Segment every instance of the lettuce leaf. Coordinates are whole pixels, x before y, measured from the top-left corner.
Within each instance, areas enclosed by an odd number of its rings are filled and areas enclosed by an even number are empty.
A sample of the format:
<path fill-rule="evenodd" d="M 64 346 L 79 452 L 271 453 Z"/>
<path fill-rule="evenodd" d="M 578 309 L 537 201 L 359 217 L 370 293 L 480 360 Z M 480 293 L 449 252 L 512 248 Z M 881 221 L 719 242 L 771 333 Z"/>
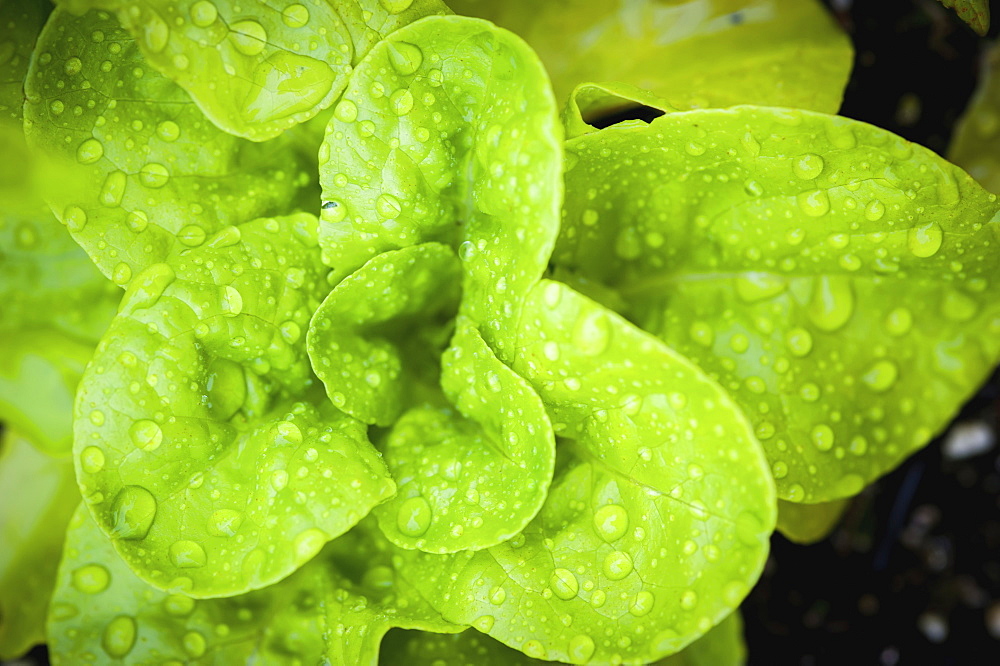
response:
<path fill-rule="evenodd" d="M 801 111 L 739 107 L 668 114 L 647 125 L 610 128 L 571 140 L 564 225 L 553 259 L 559 276 L 582 289 L 603 285 L 595 294 L 716 377 L 749 416 L 770 460 L 782 499 L 817 503 L 850 496 L 938 433 L 997 361 L 1000 317 L 987 291 L 999 259 L 993 239 L 998 210 L 995 200 L 958 169 L 924 149 L 864 123 Z"/>

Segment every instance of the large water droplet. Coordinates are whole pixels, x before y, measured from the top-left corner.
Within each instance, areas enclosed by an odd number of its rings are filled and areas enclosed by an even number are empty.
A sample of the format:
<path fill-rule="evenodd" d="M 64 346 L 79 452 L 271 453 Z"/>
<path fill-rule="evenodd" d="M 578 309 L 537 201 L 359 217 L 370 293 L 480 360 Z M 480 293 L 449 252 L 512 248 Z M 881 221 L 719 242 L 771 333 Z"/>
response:
<path fill-rule="evenodd" d="M 119 615 L 110 621 L 103 632 L 101 642 L 102 647 L 107 654 L 113 658 L 119 659 L 125 657 L 132 649 L 135 643 L 137 631 L 135 619 L 126 615 Z"/>
<path fill-rule="evenodd" d="M 616 504 L 609 504 L 600 508 L 595 512 L 594 519 L 594 527 L 600 537 L 610 543 L 623 537 L 627 531 L 629 526 L 629 518 L 626 509 L 620 505 Z"/>
<path fill-rule="evenodd" d="M 655 602 L 655 597 L 651 592 L 644 590 L 638 593 L 629 606 L 629 613 L 636 617 L 642 617 L 648 614 L 652 609 Z"/>
<path fill-rule="evenodd" d="M 224 285 L 220 291 L 220 307 L 224 316 L 233 317 L 238 315 L 242 312 L 243 304 L 243 299 L 241 293 L 235 288 L 230 285 Z"/>
<path fill-rule="evenodd" d="M 188 540 L 180 540 L 173 543 L 169 548 L 170 559 L 174 565 L 179 568 L 196 568 L 204 566 L 206 562 L 206 554 L 202 546 L 196 542 Z"/>
<path fill-rule="evenodd" d="M 241 53 L 248 56 L 256 56 L 266 48 L 268 36 L 266 30 L 261 24 L 254 20 L 247 19 L 231 24 L 229 38 L 236 50 Z"/>
<path fill-rule="evenodd" d="M 308 23 L 310 16 L 308 8 L 301 4 L 291 4 L 282 11 L 282 17 L 285 24 L 289 27 L 294 29 L 302 27 Z"/>
<path fill-rule="evenodd" d="M 567 569 L 563 568 L 557 568 L 552 573 L 549 584 L 554 594 L 561 599 L 566 600 L 572 599 L 578 594 L 579 588 L 579 584 L 575 575 Z"/>
<path fill-rule="evenodd" d="M 896 381 L 898 374 L 898 369 L 896 365 L 890 361 L 886 360 L 880 360 L 873 365 L 862 377 L 862 381 L 875 392 L 883 392 L 890 389 Z"/>
<path fill-rule="evenodd" d="M 166 167 L 158 163 L 147 163 L 139 170 L 139 180 L 144 186 L 155 189 L 162 188 L 169 182 L 170 174 Z"/>
<path fill-rule="evenodd" d="M 144 419 L 134 422 L 129 429 L 129 433 L 132 444 L 138 448 L 147 451 L 152 451 L 158 448 L 162 444 L 163 434 L 160 426 L 153 421 Z"/>
<path fill-rule="evenodd" d="M 832 332 L 845 325 L 852 315 L 854 310 L 854 294 L 850 281 L 840 276 L 823 276 L 816 279 L 807 311 L 810 321 L 818 328 L 823 331 Z"/>
<path fill-rule="evenodd" d="M 390 96 L 390 103 L 393 110 L 397 116 L 404 116 L 410 113 L 414 106 L 414 99 L 412 94 L 409 89 L 399 89 Z"/>
<path fill-rule="evenodd" d="M 93 164 L 102 158 L 104 154 L 104 149 L 102 143 L 95 138 L 89 138 L 82 142 L 77 149 L 77 159 L 82 164 Z"/>
<path fill-rule="evenodd" d="M 232 537 L 238 532 L 243 520 L 243 515 L 241 512 L 229 509 L 221 509 L 213 512 L 208 519 L 207 527 L 209 534 L 219 537 Z"/>
<path fill-rule="evenodd" d="M 813 191 L 802 193 L 797 196 L 797 200 L 799 207 L 807 216 L 814 217 L 820 217 L 826 215 L 830 209 L 830 202 L 828 194 L 825 190 L 813 190 Z"/>
<path fill-rule="evenodd" d="M 155 518 L 157 507 L 157 503 L 151 492 L 145 488 L 135 485 L 129 485 L 123 487 L 113 500 L 111 509 L 113 525 L 112 530 L 112 537 L 127 540 L 136 540 L 145 538 Z"/>
<path fill-rule="evenodd" d="M 932 222 L 918 227 L 914 227 L 909 230 L 907 236 L 907 242 L 909 250 L 914 256 L 922 258 L 930 257 L 937 253 L 942 244 L 943 238 L 943 232 L 941 227 L 937 223 Z"/>
<path fill-rule="evenodd" d="M 99 564 L 89 564 L 81 567 L 75 570 L 72 575 L 72 584 L 74 588 L 86 594 L 96 594 L 106 590 L 110 583 L 110 574 L 106 568 Z"/>
<path fill-rule="evenodd" d="M 805 180 L 811 180 L 816 178 L 822 173 L 824 166 L 824 161 L 821 156 L 814 154 L 805 154 L 794 160 L 793 167 L 793 171 L 798 178 Z"/>
<path fill-rule="evenodd" d="M 273 426 L 271 432 L 272 440 L 276 446 L 284 446 L 288 445 L 295 446 L 301 444 L 303 440 L 303 436 L 300 429 L 295 423 L 288 421 L 280 421 Z"/>
<path fill-rule="evenodd" d="M 397 14 L 401 13 L 407 9 L 412 5 L 413 0 L 379 0 L 382 7 L 390 14 Z"/>
<path fill-rule="evenodd" d="M 506 598 L 506 591 L 501 587 L 494 587 L 489 594 L 489 599 L 490 603 L 497 606 L 502 605 Z"/>
<path fill-rule="evenodd" d="M 391 65 L 400 75 L 405 76 L 411 75 L 419 69 L 423 59 L 423 55 L 421 50 L 417 45 L 406 42 L 393 40 L 388 43 L 388 53 Z"/>
<path fill-rule="evenodd" d="M 105 460 L 105 454 L 101 449 L 95 446 L 88 446 L 81 451 L 80 458 L 81 467 L 84 472 L 90 474 L 95 474 L 99 472 L 104 468 Z"/>
<path fill-rule="evenodd" d="M 833 447 L 835 440 L 835 436 L 832 430 L 828 425 L 822 424 L 818 424 L 812 428 L 810 435 L 813 443 L 816 448 L 821 451 L 829 451 Z"/>
<path fill-rule="evenodd" d="M 803 328 L 794 328 L 789 331 L 786 336 L 786 341 L 789 349 L 792 354 L 798 357 L 802 357 L 806 356 L 812 351 L 813 341 L 811 334 Z"/>
<path fill-rule="evenodd" d="M 329 540 L 328 535 L 322 530 L 318 528 L 309 528 L 298 534 L 293 541 L 293 549 L 297 562 L 304 562 L 313 558 Z"/>
<path fill-rule="evenodd" d="M 602 570 L 605 576 L 610 580 L 616 581 L 624 578 L 632 572 L 633 568 L 633 562 L 631 557 L 628 553 L 621 551 L 615 551 L 606 556 L 602 566 Z"/>
<path fill-rule="evenodd" d="M 580 634 L 574 637 L 570 641 L 568 647 L 568 655 L 574 663 L 586 663 L 591 659 L 595 651 L 596 647 L 594 640 L 589 636 Z"/>
<path fill-rule="evenodd" d="M 127 183 L 127 176 L 123 171 L 117 170 L 108 174 L 105 179 L 99 194 L 99 200 L 103 206 L 111 208 L 118 207 L 122 202 Z"/>
<path fill-rule="evenodd" d="M 411 537 L 418 537 L 424 534 L 429 528 L 433 514 L 430 506 L 426 499 L 421 496 L 415 496 L 407 499 L 401 503 L 397 516 L 397 527 L 402 534 Z"/>

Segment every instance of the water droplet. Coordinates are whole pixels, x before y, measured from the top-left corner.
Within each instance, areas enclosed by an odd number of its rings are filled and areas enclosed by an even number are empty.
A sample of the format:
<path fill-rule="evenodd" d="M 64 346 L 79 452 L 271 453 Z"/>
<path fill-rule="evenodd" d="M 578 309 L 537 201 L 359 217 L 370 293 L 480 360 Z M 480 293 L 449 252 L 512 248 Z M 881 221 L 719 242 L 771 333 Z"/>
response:
<path fill-rule="evenodd" d="M 346 123 L 352 123 L 358 118 L 358 108 L 355 103 L 346 99 L 342 99 L 336 106 L 334 112 L 335 117 L 340 121 Z"/>
<path fill-rule="evenodd" d="M 272 440 L 276 446 L 282 446 L 287 445 L 296 446 L 302 443 L 303 437 L 300 429 L 295 423 L 288 421 L 281 421 L 272 426 L 271 433 Z"/>
<path fill-rule="evenodd" d="M 693 156 L 699 156 L 704 154 L 706 150 L 705 146 L 694 142 L 690 142 L 684 147 L 687 153 Z"/>
<path fill-rule="evenodd" d="M 404 116 L 408 114 L 412 111 L 414 104 L 414 99 L 412 94 L 409 89 L 401 89 L 394 92 L 390 97 L 390 103 L 394 113 L 398 116 Z"/>
<path fill-rule="evenodd" d="M 401 13 L 407 9 L 412 5 L 413 0 L 380 0 L 381 5 L 389 14 L 397 14 Z"/>
<path fill-rule="evenodd" d="M 850 281 L 840 276 L 823 276 L 816 279 L 807 311 L 810 321 L 820 330 L 830 332 L 837 330 L 847 323 L 853 314 L 854 306 L 854 295 Z"/>
<path fill-rule="evenodd" d="M 403 76 L 407 76 L 411 75 L 419 69 L 423 59 L 423 53 L 417 45 L 406 42 L 393 40 L 388 43 L 388 53 L 391 65 L 396 72 Z"/>
<path fill-rule="evenodd" d="M 548 341 L 543 346 L 543 354 L 546 359 L 550 361 L 557 361 L 560 356 L 559 344 L 554 341 Z"/>
<path fill-rule="evenodd" d="M 344 220 L 347 214 L 347 208 L 342 202 L 334 200 L 330 200 L 323 203 L 321 209 L 321 218 L 324 223 L 338 223 Z"/>
<path fill-rule="evenodd" d="M 781 479 L 786 477 L 788 473 L 788 467 L 786 463 L 782 461 L 776 461 L 772 466 L 772 473 L 775 479 Z"/>
<path fill-rule="evenodd" d="M 835 441 L 835 436 L 831 428 L 824 424 L 818 424 L 812 428 L 810 435 L 813 443 L 816 448 L 821 451 L 828 451 L 832 449 Z"/>
<path fill-rule="evenodd" d="M 104 468 L 105 462 L 105 454 L 101 449 L 95 446 L 88 446 L 81 451 L 80 458 L 81 467 L 84 472 L 88 474 L 97 474 Z"/>
<path fill-rule="evenodd" d="M 123 171 L 117 170 L 107 174 L 98 197 L 103 206 L 111 208 L 117 207 L 122 203 L 127 182 L 127 176 Z"/>
<path fill-rule="evenodd" d="M 811 180 L 816 178 L 822 173 L 824 166 L 824 161 L 821 156 L 807 153 L 794 160 L 793 166 L 793 170 L 796 176 L 803 180 Z"/>
<path fill-rule="evenodd" d="M 58 116 L 62 114 L 65 108 L 64 103 L 60 100 L 53 100 L 50 104 L 49 108 L 53 115 Z"/>
<path fill-rule="evenodd" d="M 299 340 L 301 336 L 301 328 L 295 321 L 286 321 L 280 325 L 279 330 L 283 339 L 290 344 L 293 344 Z"/>
<path fill-rule="evenodd" d="M 421 496 L 414 496 L 402 501 L 397 516 L 397 527 L 402 534 L 411 537 L 418 537 L 424 534 L 429 528 L 432 518 L 432 510 L 426 499 Z"/>
<path fill-rule="evenodd" d="M 752 273 L 736 278 L 735 284 L 738 295 L 746 302 L 754 302 L 771 298 L 785 291 L 787 283 L 784 278 L 767 273 Z"/>
<path fill-rule="evenodd" d="M 293 548 L 295 555 L 297 561 L 301 563 L 311 559 L 318 553 L 329 540 L 329 536 L 322 530 L 318 528 L 309 528 L 298 534 L 293 541 Z"/>
<path fill-rule="evenodd" d="M 616 504 L 609 504 L 600 508 L 595 512 L 594 519 L 594 526 L 598 535 L 607 542 L 613 542 L 623 537 L 627 531 L 629 526 L 629 519 L 627 511 L 623 506 Z"/>
<path fill-rule="evenodd" d="M 163 434 L 160 426 L 153 421 L 142 419 L 134 422 L 129 429 L 130 438 L 134 446 L 145 451 L 152 451 L 158 448 L 162 444 Z"/>
<path fill-rule="evenodd" d="M 709 324 L 702 322 L 693 322 L 690 327 L 689 334 L 693 341 L 702 346 L 707 347 L 713 346 L 714 338 L 714 332 L 712 328 Z"/>
<path fill-rule="evenodd" d="M 133 485 L 123 486 L 113 500 L 111 509 L 113 524 L 111 535 L 115 538 L 126 540 L 136 540 L 145 538 L 152 524 L 156 514 L 157 504 L 151 492 L 141 486 Z"/>
<path fill-rule="evenodd" d="M 865 215 L 866 219 L 873 222 L 881 219 L 885 213 L 885 206 L 881 201 L 874 199 L 865 207 Z"/>
<path fill-rule="evenodd" d="M 286 470 L 275 470 L 271 475 L 270 480 L 270 484 L 275 491 L 281 491 L 286 487 L 289 479 L 289 476 Z"/>
<path fill-rule="evenodd" d="M 193 658 L 199 658 L 204 655 L 206 648 L 206 641 L 202 634 L 196 631 L 189 631 L 183 636 L 182 643 L 185 651 Z"/>
<path fill-rule="evenodd" d="M 642 617 L 646 615 L 652 610 L 655 600 L 654 596 L 650 591 L 643 590 L 638 593 L 630 605 L 629 610 L 630 614 L 636 617 Z"/>
<path fill-rule="evenodd" d="M 77 149 L 77 160 L 82 164 L 93 164 L 102 158 L 104 154 L 104 149 L 101 142 L 93 138 L 89 138 L 82 142 Z"/>
<path fill-rule="evenodd" d="M 570 640 L 568 647 L 568 655 L 574 663 L 585 663 L 589 661 L 595 653 L 596 647 L 594 640 L 589 636 L 580 634 Z"/>
<path fill-rule="evenodd" d="M 79 58 L 74 56 L 67 59 L 64 65 L 64 70 L 67 76 L 74 76 L 80 73 L 82 69 L 82 62 Z"/>
<path fill-rule="evenodd" d="M 912 228 L 908 231 L 907 238 L 908 248 L 913 255 L 920 258 L 925 258 L 930 257 L 937 253 L 942 244 L 943 238 L 943 232 L 941 227 L 937 223 L 931 222 L 924 225 Z"/>
<path fill-rule="evenodd" d="M 495 619 L 493 616 L 485 615 L 478 618 L 473 622 L 473 626 L 483 633 L 488 633 L 493 627 L 495 623 Z"/>
<path fill-rule="evenodd" d="M 590 601 L 591 605 L 595 608 L 600 608 L 605 604 L 606 600 L 606 593 L 602 590 L 599 589 L 594 591 L 591 595 Z"/>
<path fill-rule="evenodd" d="M 206 562 L 206 554 L 202 546 L 193 541 L 187 540 L 180 540 L 173 543 L 169 548 L 169 555 L 172 563 L 179 568 L 196 568 L 204 566 Z"/>
<path fill-rule="evenodd" d="M 166 142 L 175 142 L 179 137 L 180 133 L 180 129 L 177 123 L 167 120 L 158 124 L 156 132 L 160 139 Z"/>
<path fill-rule="evenodd" d="M 567 569 L 563 568 L 557 568 L 553 572 L 550 578 L 549 585 L 555 595 L 561 599 L 566 600 L 572 599 L 578 594 L 579 588 L 579 584 L 575 575 Z"/>
<path fill-rule="evenodd" d="M 308 23 L 310 16 L 308 8 L 301 4 L 292 4 L 285 8 L 282 13 L 282 17 L 285 24 L 291 28 L 299 28 L 304 26 Z"/>
<path fill-rule="evenodd" d="M 106 568 L 99 564 L 89 564 L 81 567 L 75 570 L 72 575 L 72 584 L 74 588 L 86 594 L 97 594 L 107 589 L 110 583 L 110 574 Z"/>
<path fill-rule="evenodd" d="M 157 163 L 148 163 L 141 168 L 139 172 L 139 180 L 144 186 L 155 189 L 161 188 L 169 182 L 170 176 L 169 172 L 165 166 Z"/>
<path fill-rule="evenodd" d="M 126 615 L 119 615 L 110 621 L 103 632 L 101 642 L 102 647 L 107 654 L 113 658 L 123 658 L 132 650 L 136 639 L 137 627 L 134 618 Z"/>
<path fill-rule="evenodd" d="M 239 315 L 242 311 L 243 305 L 243 299 L 241 293 L 235 288 L 230 285 L 224 285 L 220 291 L 220 305 L 223 316 L 232 317 Z"/>
<path fill-rule="evenodd" d="M 376 200 L 375 206 L 378 214 L 387 219 L 394 219 L 398 217 L 402 211 L 402 207 L 399 200 L 394 195 L 383 193 Z"/>
<path fill-rule="evenodd" d="M 201 245 L 205 240 L 207 235 L 205 231 L 202 227 L 195 225 L 188 225 L 179 230 L 177 236 L 178 240 L 184 245 L 188 247 L 196 247 Z"/>
<path fill-rule="evenodd" d="M 820 217 L 826 215 L 830 209 L 830 202 L 828 194 L 825 190 L 814 190 L 797 195 L 797 200 L 799 207 L 807 216 L 814 217 Z"/>
<path fill-rule="evenodd" d="M 681 597 L 681 607 L 686 610 L 692 610 L 696 607 L 698 598 L 696 593 L 692 590 L 686 590 Z"/>
<path fill-rule="evenodd" d="M 811 334 L 803 328 L 795 328 L 790 330 L 786 336 L 786 341 L 789 349 L 792 354 L 798 357 L 802 357 L 806 356 L 812 351 L 813 341 Z"/>
<path fill-rule="evenodd" d="M 953 321 L 960 322 L 970 321 L 976 314 L 978 310 L 977 302 L 964 293 L 951 289 L 947 291 L 941 304 L 941 313 L 947 318 Z"/>
<path fill-rule="evenodd" d="M 764 193 L 764 188 L 758 181 L 751 179 L 744 182 L 744 190 L 749 196 L 756 197 L 761 197 Z"/>
<path fill-rule="evenodd" d="M 633 562 L 631 557 L 628 553 L 621 551 L 614 551 L 607 556 L 603 563 L 602 570 L 605 576 L 610 580 L 615 581 L 623 579 L 631 573 L 633 569 Z"/>
<path fill-rule="evenodd" d="M 912 315 L 908 309 L 904 308 L 896 308 L 887 315 L 885 323 L 887 331 L 891 334 L 898 337 L 906 334 L 912 328 Z"/>
<path fill-rule="evenodd" d="M 891 388 L 897 379 L 898 373 L 898 369 L 896 365 L 890 361 L 886 360 L 880 360 L 873 365 L 862 377 L 862 381 L 875 392 L 883 392 Z"/>
<path fill-rule="evenodd" d="M 209 518 L 207 525 L 208 532 L 213 536 L 222 537 L 232 537 L 237 533 L 242 523 L 243 517 L 242 513 L 238 511 L 227 509 L 221 509 L 213 512 Z"/>
<path fill-rule="evenodd" d="M 253 56 L 260 54 L 267 47 L 267 32 L 261 24 L 254 20 L 247 19 L 236 22 L 230 28 L 229 38 L 236 50 L 244 55 Z"/>
<path fill-rule="evenodd" d="M 525 642 L 522 646 L 522 650 L 525 655 L 534 659 L 544 660 L 547 656 L 547 653 L 542 643 L 537 640 L 533 639 Z"/>
<path fill-rule="evenodd" d="M 496 606 L 501 606 L 506 599 L 506 594 L 505 590 L 501 587 L 494 587 L 489 594 L 489 599 L 490 603 Z"/>

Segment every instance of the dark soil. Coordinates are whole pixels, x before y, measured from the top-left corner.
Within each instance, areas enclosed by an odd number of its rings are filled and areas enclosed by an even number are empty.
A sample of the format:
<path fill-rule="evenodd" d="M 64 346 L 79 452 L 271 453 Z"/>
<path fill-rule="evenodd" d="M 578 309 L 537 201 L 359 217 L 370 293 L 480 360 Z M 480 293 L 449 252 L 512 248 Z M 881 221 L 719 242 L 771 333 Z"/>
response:
<path fill-rule="evenodd" d="M 887 477 L 870 487 L 852 503 L 841 524 L 827 540 L 809 547 L 796 546 L 777 534 L 772 541 L 773 551 L 764 575 L 743 606 L 751 665 L 908 664 L 1000 665 L 1000 456 L 994 443 L 1000 420 L 1000 377 L 994 375 L 945 433 Z M 944 154 L 952 131 L 975 86 L 979 60 L 987 44 L 934 0 L 823 0 L 833 9 L 855 43 L 858 56 L 841 114 L 878 125 Z M 960 451 L 970 433 L 979 437 L 978 453 Z M 1000 6 L 993 2 L 994 20 L 990 40 L 1000 34 Z"/>

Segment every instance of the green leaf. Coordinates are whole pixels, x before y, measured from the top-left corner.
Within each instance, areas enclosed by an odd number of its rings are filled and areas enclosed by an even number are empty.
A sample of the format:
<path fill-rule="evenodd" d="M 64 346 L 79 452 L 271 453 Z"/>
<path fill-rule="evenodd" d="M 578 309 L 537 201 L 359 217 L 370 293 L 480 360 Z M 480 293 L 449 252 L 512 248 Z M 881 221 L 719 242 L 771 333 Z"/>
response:
<path fill-rule="evenodd" d="M 391 425 L 408 405 L 424 400 L 435 391 L 438 375 L 436 350 L 446 344 L 450 320 L 457 309 L 460 292 L 460 264 L 451 249 L 436 243 L 428 243 L 378 255 L 332 290 L 313 316 L 307 337 L 307 346 L 313 369 L 325 385 L 330 400 L 339 408 L 363 422 L 385 426 Z"/>
<path fill-rule="evenodd" d="M 1000 66 L 1000 47 L 994 46 L 983 57 L 977 89 L 955 128 L 953 138 L 948 150 L 948 159 L 967 171 L 985 188 L 994 193 L 1000 193 L 1000 160 L 997 156 L 1000 152 Z"/>
<path fill-rule="evenodd" d="M 988 32 L 990 24 L 990 9 L 989 0 L 939 0 L 946 8 L 953 8 L 961 19 L 971 27 L 980 35 L 984 35 Z"/>
<path fill-rule="evenodd" d="M 653 660 L 678 651 L 722 620 L 739 604 L 762 569 L 775 519 L 774 489 L 764 457 L 743 415 L 717 385 L 663 344 L 559 283 L 544 281 L 528 294 L 514 369 L 535 386 L 550 411 L 557 433 L 577 441 L 568 448 L 540 514 L 519 536 L 487 550 L 450 556 L 407 555 L 407 569 L 422 592 L 450 621 L 471 625 L 534 658 L 586 663 Z"/>
<path fill-rule="evenodd" d="M 158 587 L 201 597 L 232 595 L 281 580 L 312 557 L 326 541 L 346 531 L 395 490 L 380 457 L 368 441 L 364 426 L 308 392 L 313 380 L 300 335 L 325 292 L 324 268 L 319 261 L 314 216 L 301 214 L 225 228 L 202 246 L 170 257 L 171 263 L 154 264 L 133 281 L 80 386 L 76 404 L 74 453 L 81 490 L 100 526 L 138 575 Z"/>
<path fill-rule="evenodd" d="M 836 527 L 847 508 L 849 504 L 849 499 L 843 499 L 830 502 L 814 504 L 805 504 L 780 500 L 778 504 L 777 528 L 780 533 L 792 542 L 803 545 L 809 545 L 825 539 Z"/>
<path fill-rule="evenodd" d="M 853 61 L 851 43 L 818 0 L 648 0 L 608 3 L 585 0 L 504 0 L 453 0 L 448 4 L 459 13 L 487 18 L 523 37 L 538 52 L 552 80 L 558 100 L 566 99 L 578 84 L 590 81 L 616 81 L 649 90 L 679 108 L 718 107 L 747 104 L 795 107 L 835 113 L 839 106 Z M 591 110 L 595 116 L 611 108 L 594 106 Z"/>
<path fill-rule="evenodd" d="M 382 447 L 387 465 L 399 483 L 397 495 L 374 510 L 383 533 L 399 547 L 439 553 L 484 549 L 513 537 L 527 525 L 542 506 L 552 476 L 555 457 L 555 439 L 542 402 L 530 384 L 498 360 L 468 319 L 460 316 L 452 343 L 442 360 L 442 387 L 461 415 L 451 410 L 417 409 L 406 413 L 395 425 Z"/>
<path fill-rule="evenodd" d="M 747 659 L 747 650 L 743 638 L 743 622 L 739 611 L 735 611 L 724 620 L 695 642 L 679 653 L 656 662 L 655 666 L 743 666 Z"/>
<path fill-rule="evenodd" d="M 408 630 L 396 630 L 388 633 L 383 644 L 380 663 L 390 665 L 406 663 L 415 666 L 424 666 L 432 664 L 447 664 L 451 666 L 538 666 L 549 663 L 532 658 L 474 630 L 467 630 L 457 634 L 437 634 Z M 746 650 L 742 637 L 742 622 L 738 612 L 734 613 L 700 639 L 677 654 L 655 662 L 655 666 L 741 666 L 746 661 Z"/>
<path fill-rule="evenodd" d="M 4 21 L 0 28 L 0 111 L 0 123 L 11 121 L 21 123 L 24 98 L 23 85 L 33 47 L 50 9 L 43 0 L 0 0 L 0 14 Z"/>
<path fill-rule="evenodd" d="M 949 421 L 967 395 L 986 377 L 1000 353 L 1000 306 L 988 295 L 1000 261 L 995 247 L 997 203 L 964 173 L 927 150 L 864 123 L 806 112 L 746 107 L 668 114 L 643 127 L 612 128 L 570 141 L 574 167 L 567 173 L 565 223 L 553 260 L 572 283 L 576 274 L 614 294 L 624 315 L 697 363 L 724 386 L 750 417 L 766 450 L 782 499 L 815 503 L 852 495 L 925 443 Z M 647 154 L 627 160 L 641 146 Z"/>
<path fill-rule="evenodd" d="M 37 450 L 30 441 L 5 428 L 0 436 L 0 484 L 6 499 L 0 503 L 0 578 L 0 659 L 13 659 L 20 656 L 33 645 L 45 642 L 45 618 L 65 535 L 65 528 L 79 500 L 72 465 L 66 460 L 53 459 Z"/>
<path fill-rule="evenodd" d="M 462 311 L 473 320 L 490 346 L 505 363 L 513 356 L 511 336 L 525 291 L 541 277 L 557 232 L 561 179 L 561 133 L 547 77 L 533 52 L 516 37 L 485 22 L 461 17 L 430 17 L 400 29 L 378 44 L 356 69 L 331 121 L 320 155 L 320 177 L 324 200 L 320 235 L 326 263 L 333 267 L 336 281 L 350 274 L 378 253 L 431 241 L 445 243 L 457 250 L 464 266 Z"/>
<path fill-rule="evenodd" d="M 135 42 L 111 15 L 96 10 L 77 17 L 60 8 L 55 11 L 41 34 L 26 84 L 25 131 L 32 148 L 72 174 L 68 179 L 59 173 L 49 179 L 46 200 L 105 275 L 124 287 L 145 268 L 162 260 L 175 248 L 196 247 L 222 227 L 283 211 L 298 189 L 309 181 L 308 175 L 298 170 L 292 148 L 284 143 L 259 145 L 235 138 L 216 129 L 195 106 L 185 92 L 145 63 Z"/>
<path fill-rule="evenodd" d="M 393 625 L 436 631 L 458 631 L 440 619 L 392 570 L 384 543 L 370 537 L 378 530 L 355 531 L 333 542 L 319 556 L 286 579 L 264 589 L 229 598 L 198 600 L 182 594 L 159 591 L 138 578 L 117 555 L 97 525 L 82 506 L 72 520 L 49 619 L 50 648 L 54 664 L 74 664 L 89 661 L 136 664 L 193 663 L 292 663 L 375 664 L 382 635 Z"/>
<path fill-rule="evenodd" d="M 396 1 L 322 0 L 299 0 L 276 7 L 263 0 L 71 0 L 65 3 L 77 9 L 101 8 L 115 11 L 122 24 L 136 39 L 147 62 L 186 91 L 215 125 L 231 134 L 257 141 L 272 139 L 293 126 L 313 118 L 341 95 L 350 74 L 374 43 L 401 26 L 430 14 L 449 13 L 439 0 Z"/>

